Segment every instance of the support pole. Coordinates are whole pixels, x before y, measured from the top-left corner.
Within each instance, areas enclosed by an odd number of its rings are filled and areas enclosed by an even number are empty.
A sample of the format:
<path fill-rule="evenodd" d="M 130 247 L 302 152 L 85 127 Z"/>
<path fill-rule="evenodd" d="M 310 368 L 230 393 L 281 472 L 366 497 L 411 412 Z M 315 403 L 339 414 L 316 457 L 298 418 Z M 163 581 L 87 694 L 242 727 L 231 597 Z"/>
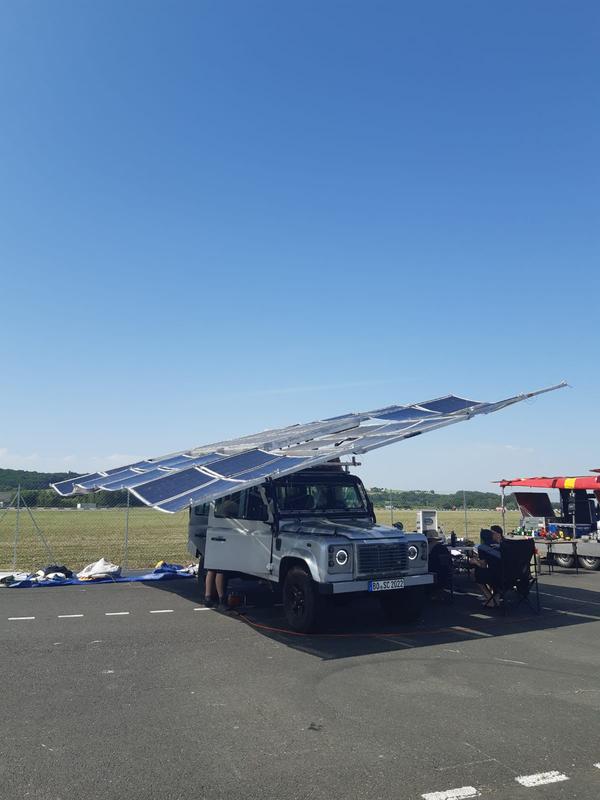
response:
<path fill-rule="evenodd" d="M 464 520 L 464 536 L 465 540 L 469 537 L 467 532 L 468 526 L 467 513 L 466 496 L 466 492 L 463 488 L 463 498 Z"/>
<path fill-rule="evenodd" d="M 506 515 L 505 500 L 505 488 L 503 485 L 501 488 L 501 506 L 502 526 L 504 535 L 506 535 L 506 526 L 505 519 Z"/>
<path fill-rule="evenodd" d="M 124 548 L 123 569 L 126 570 L 128 562 L 128 549 L 129 527 L 130 494 L 127 490 L 127 498 L 125 516 Z"/>
<path fill-rule="evenodd" d="M 20 523 L 20 510 L 21 500 L 20 483 L 17 490 L 16 503 L 17 503 L 16 508 L 15 533 L 14 541 L 13 556 L 13 562 L 12 566 L 14 572 L 17 566 L 17 555 L 19 535 Z"/>
<path fill-rule="evenodd" d="M 44 536 L 36 521 L 32 512 L 24 498 L 22 498 L 22 502 L 24 507 L 27 511 L 34 527 L 39 537 L 43 544 L 50 563 L 55 563 L 55 559 L 52 551 L 50 546 Z"/>
<path fill-rule="evenodd" d="M 394 521 L 393 506 L 392 495 L 392 491 L 390 488 L 389 493 L 390 510 L 391 518 L 391 524 L 393 527 Z"/>

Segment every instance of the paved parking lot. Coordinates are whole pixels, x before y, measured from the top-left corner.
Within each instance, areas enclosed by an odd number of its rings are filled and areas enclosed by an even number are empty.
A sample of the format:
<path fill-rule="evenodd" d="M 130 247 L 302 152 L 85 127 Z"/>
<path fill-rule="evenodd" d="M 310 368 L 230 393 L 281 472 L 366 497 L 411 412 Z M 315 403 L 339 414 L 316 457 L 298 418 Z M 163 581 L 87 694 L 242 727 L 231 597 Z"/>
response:
<path fill-rule="evenodd" d="M 365 600 L 331 612 L 320 635 L 301 636 L 286 634 L 280 608 L 259 606 L 244 616 L 207 611 L 198 605 L 193 581 L 0 591 L 4 725 L 0 757 L 1 796 L 37 798 L 270 798 L 304 800 L 343 798 L 545 798 L 597 798 L 600 793 L 600 646 L 600 574 L 559 572 L 541 579 L 542 615 L 521 609 L 506 617 L 484 610 L 472 595 L 458 595 L 453 605 L 431 602 L 418 626 L 393 627 L 383 621 L 376 605 Z"/>

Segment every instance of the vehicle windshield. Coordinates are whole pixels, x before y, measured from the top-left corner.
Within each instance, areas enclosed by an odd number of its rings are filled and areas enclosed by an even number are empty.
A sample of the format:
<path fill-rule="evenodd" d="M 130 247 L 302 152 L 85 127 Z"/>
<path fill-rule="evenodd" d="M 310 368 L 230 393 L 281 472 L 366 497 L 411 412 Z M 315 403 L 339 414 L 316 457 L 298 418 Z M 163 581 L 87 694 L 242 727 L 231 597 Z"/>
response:
<path fill-rule="evenodd" d="M 301 478 L 294 476 L 276 482 L 276 493 L 278 509 L 281 515 L 315 514 L 324 515 L 362 515 L 369 514 L 365 492 L 359 480 L 348 475 L 338 476 L 317 476 L 313 479 Z"/>

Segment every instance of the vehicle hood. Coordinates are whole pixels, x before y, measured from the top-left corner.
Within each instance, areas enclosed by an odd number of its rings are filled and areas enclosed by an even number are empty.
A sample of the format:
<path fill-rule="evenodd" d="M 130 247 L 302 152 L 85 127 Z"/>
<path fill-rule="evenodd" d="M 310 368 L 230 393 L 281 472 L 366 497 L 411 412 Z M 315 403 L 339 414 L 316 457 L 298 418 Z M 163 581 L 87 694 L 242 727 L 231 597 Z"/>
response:
<path fill-rule="evenodd" d="M 286 533 L 304 535 L 319 535 L 340 536 L 352 540 L 359 540 L 377 538 L 402 538 L 407 533 L 392 527 L 379 525 L 367 519 L 339 520 L 307 517 L 300 520 L 285 520 L 280 523 L 280 533 Z"/>

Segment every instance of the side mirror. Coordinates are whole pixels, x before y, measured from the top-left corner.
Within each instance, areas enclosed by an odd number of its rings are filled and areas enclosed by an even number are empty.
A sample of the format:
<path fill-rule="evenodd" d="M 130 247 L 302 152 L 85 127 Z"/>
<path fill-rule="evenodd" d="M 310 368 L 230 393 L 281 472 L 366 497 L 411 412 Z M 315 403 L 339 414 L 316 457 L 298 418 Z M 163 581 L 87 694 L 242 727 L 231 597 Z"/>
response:
<path fill-rule="evenodd" d="M 393 528 L 394 527 L 401 531 L 404 530 L 404 526 L 402 522 L 397 522 L 393 524 Z"/>

